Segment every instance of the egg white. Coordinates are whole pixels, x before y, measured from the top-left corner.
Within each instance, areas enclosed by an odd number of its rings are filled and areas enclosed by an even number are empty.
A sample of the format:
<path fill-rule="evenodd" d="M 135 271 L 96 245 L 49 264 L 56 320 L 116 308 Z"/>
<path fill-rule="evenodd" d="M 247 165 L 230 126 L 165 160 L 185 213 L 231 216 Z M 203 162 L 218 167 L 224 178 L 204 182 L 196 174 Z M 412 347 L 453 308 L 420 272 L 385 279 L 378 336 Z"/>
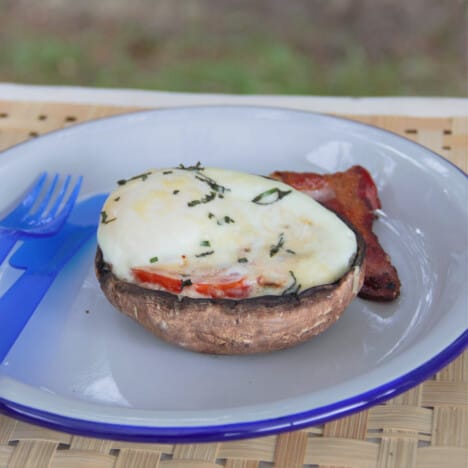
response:
<path fill-rule="evenodd" d="M 126 181 L 110 194 L 104 206 L 98 232 L 98 242 L 106 262 L 112 266 L 113 273 L 122 280 L 135 281 L 134 268 L 143 268 L 172 276 L 188 278 L 195 282 L 214 281 L 218 278 L 245 278 L 249 285 L 251 297 L 269 294 L 281 295 L 286 292 L 299 292 L 314 286 L 333 283 L 347 272 L 357 250 L 356 235 L 341 219 L 308 196 L 280 182 L 263 177 L 224 169 L 199 167 L 149 170 Z M 183 289 L 182 295 L 200 297 L 198 293 L 190 286 Z"/>

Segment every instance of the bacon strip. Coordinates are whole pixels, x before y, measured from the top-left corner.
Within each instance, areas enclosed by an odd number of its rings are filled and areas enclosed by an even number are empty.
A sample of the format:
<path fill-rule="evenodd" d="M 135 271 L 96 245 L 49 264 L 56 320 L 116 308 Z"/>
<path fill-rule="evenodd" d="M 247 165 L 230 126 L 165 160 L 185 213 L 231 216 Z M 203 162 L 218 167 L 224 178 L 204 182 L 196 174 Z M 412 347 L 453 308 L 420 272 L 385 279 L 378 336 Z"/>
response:
<path fill-rule="evenodd" d="M 284 171 L 275 171 L 271 176 L 307 194 L 351 223 L 362 235 L 366 243 L 365 276 L 364 284 L 359 294 L 362 298 L 377 301 L 391 301 L 398 297 L 400 292 L 400 282 L 397 271 L 391 262 L 389 255 L 385 252 L 373 230 L 373 223 L 376 218 L 375 210 L 381 208 L 381 204 L 376 186 L 369 172 L 361 166 L 354 166 L 344 172 L 322 175 L 314 173 L 300 173 Z"/>

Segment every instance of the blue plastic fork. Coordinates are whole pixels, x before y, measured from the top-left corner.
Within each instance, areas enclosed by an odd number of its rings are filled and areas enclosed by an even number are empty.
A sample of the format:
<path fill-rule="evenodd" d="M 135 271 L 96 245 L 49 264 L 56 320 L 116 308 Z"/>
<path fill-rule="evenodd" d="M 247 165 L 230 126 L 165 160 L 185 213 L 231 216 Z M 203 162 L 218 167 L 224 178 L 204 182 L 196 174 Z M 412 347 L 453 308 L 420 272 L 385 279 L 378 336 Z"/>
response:
<path fill-rule="evenodd" d="M 67 176 L 57 192 L 58 181 L 59 183 L 59 174 L 55 175 L 50 183 L 47 183 L 48 173 L 42 173 L 38 179 L 12 211 L 0 221 L 0 263 L 3 262 L 17 241 L 25 237 L 36 237 L 52 235 L 58 232 L 70 214 L 78 196 L 83 178 L 79 177 L 68 195 L 67 194 L 71 179 L 71 175 Z"/>
<path fill-rule="evenodd" d="M 61 271 L 72 258 L 77 255 L 86 242 L 95 237 L 99 219 L 99 214 L 106 199 L 107 194 L 99 194 L 77 203 L 64 227 L 56 235 L 45 238 L 37 238 L 25 241 L 13 254 L 10 259 L 10 266 L 25 270 L 0 298 L 0 363 L 2 362 L 28 322 L 30 318 Z"/>

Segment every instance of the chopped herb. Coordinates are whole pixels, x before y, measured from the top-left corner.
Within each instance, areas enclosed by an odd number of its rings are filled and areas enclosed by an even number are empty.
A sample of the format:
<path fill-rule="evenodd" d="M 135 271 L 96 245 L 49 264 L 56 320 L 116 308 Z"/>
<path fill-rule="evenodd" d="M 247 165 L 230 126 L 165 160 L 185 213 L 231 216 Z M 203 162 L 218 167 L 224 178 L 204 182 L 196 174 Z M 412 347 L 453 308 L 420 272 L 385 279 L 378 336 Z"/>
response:
<path fill-rule="evenodd" d="M 217 219 L 216 220 L 217 225 L 230 224 L 235 223 L 235 220 L 229 216 L 226 215 L 221 218 Z M 210 219 L 215 217 L 214 215 L 210 216 L 209 214 L 209 217 Z"/>
<path fill-rule="evenodd" d="M 186 280 L 182 280 L 181 287 L 183 288 L 187 286 L 191 286 L 193 284 L 191 280 L 189 279 L 184 279 Z"/>
<path fill-rule="evenodd" d="M 199 200 L 193 200 L 187 203 L 187 206 L 192 207 L 201 204 L 207 203 L 211 201 L 216 197 L 216 193 L 214 192 L 210 192 L 210 193 L 206 195 L 202 198 Z"/>
<path fill-rule="evenodd" d="M 135 180 L 140 179 L 143 181 L 145 181 L 152 172 L 150 171 L 148 171 L 148 172 L 137 175 L 127 180 L 123 179 L 122 179 L 117 182 L 119 186 L 120 185 L 125 185 L 127 182 Z"/>
<path fill-rule="evenodd" d="M 241 257 L 243 258 L 238 258 L 237 262 L 238 261 L 240 263 L 247 263 L 248 261 L 249 260 L 245 257 Z"/>
<path fill-rule="evenodd" d="M 166 170 L 168 171 L 163 171 L 162 174 L 165 175 L 171 174 L 174 172 L 171 170 Z"/>
<path fill-rule="evenodd" d="M 281 233 L 278 240 L 277 244 L 271 246 L 270 251 L 270 257 L 272 257 L 277 254 L 284 244 L 284 235 L 285 234 Z"/>
<path fill-rule="evenodd" d="M 145 181 L 152 172 L 150 171 L 148 171 L 148 172 L 140 174 L 129 179 L 129 181 L 140 179 L 143 181 Z"/>
<path fill-rule="evenodd" d="M 254 203 L 261 205 L 266 205 L 271 204 L 278 201 L 293 191 L 291 190 L 283 191 L 278 188 L 273 188 L 261 193 L 250 201 Z"/>
<path fill-rule="evenodd" d="M 175 195 L 179 193 L 180 191 L 181 190 L 177 190 L 177 189 L 173 191 L 174 196 Z"/>
<path fill-rule="evenodd" d="M 223 192 L 230 191 L 230 189 L 217 183 L 216 181 L 202 173 L 200 171 L 205 169 L 201 166 L 201 162 L 197 162 L 196 166 L 185 166 L 182 164 L 179 165 L 179 169 L 194 171 L 196 172 L 195 178 L 205 183 L 210 187 L 211 191 L 199 200 L 193 200 L 187 203 L 188 206 L 191 207 L 201 204 L 207 203 L 213 200 L 218 196 L 220 198 L 224 198 Z"/>
<path fill-rule="evenodd" d="M 301 284 L 299 284 L 298 285 L 297 280 L 293 272 L 291 271 L 289 271 L 290 276 L 291 274 L 292 280 L 292 284 L 285 289 L 282 294 L 282 295 L 291 294 L 297 294 L 301 288 Z"/>
<path fill-rule="evenodd" d="M 210 247 L 211 246 L 209 241 L 208 240 L 204 240 L 200 242 L 200 246 L 206 247 Z"/>
<path fill-rule="evenodd" d="M 216 181 L 209 177 L 204 174 L 196 174 L 195 178 L 207 184 L 213 190 L 219 194 L 223 194 L 226 191 L 230 191 L 230 189 L 217 183 Z"/>
<path fill-rule="evenodd" d="M 120 196 L 119 196 L 115 198 L 114 199 L 115 203 L 116 202 L 120 200 Z"/>
<path fill-rule="evenodd" d="M 214 253 L 214 250 L 212 250 L 210 251 L 203 252 L 194 256 L 198 258 L 200 257 L 204 257 L 210 255 Z"/>
<path fill-rule="evenodd" d="M 286 249 L 285 251 L 290 254 L 295 255 L 296 253 L 296 252 L 290 249 Z"/>
<path fill-rule="evenodd" d="M 107 224 L 116 220 L 117 219 L 116 217 L 112 218 L 109 219 L 106 211 L 101 211 L 101 223 L 106 224 Z"/>
<path fill-rule="evenodd" d="M 200 161 L 198 161 L 195 165 L 191 166 L 185 166 L 181 163 L 178 167 L 180 169 L 192 171 L 195 171 L 204 170 L 204 166 L 203 168 Z"/>
<path fill-rule="evenodd" d="M 150 263 L 154 263 L 158 262 L 158 257 L 156 256 L 151 258 L 150 259 Z"/>
<path fill-rule="evenodd" d="M 224 216 L 218 219 L 213 213 L 209 212 L 208 214 L 208 218 L 211 219 L 216 219 L 217 226 L 218 225 L 219 225 L 235 223 L 235 220 L 229 216 Z"/>

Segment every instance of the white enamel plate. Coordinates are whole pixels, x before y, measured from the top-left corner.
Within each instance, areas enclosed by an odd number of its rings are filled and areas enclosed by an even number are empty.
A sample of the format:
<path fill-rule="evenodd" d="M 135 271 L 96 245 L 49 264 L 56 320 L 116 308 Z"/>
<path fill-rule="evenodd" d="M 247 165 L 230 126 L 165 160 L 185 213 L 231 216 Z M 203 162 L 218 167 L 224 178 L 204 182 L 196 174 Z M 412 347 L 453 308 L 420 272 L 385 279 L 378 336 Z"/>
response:
<path fill-rule="evenodd" d="M 83 197 L 112 190 L 117 181 L 156 167 L 173 167 L 181 163 L 223 167 L 266 175 L 275 170 L 314 171 L 323 172 L 343 170 L 357 163 L 368 169 L 376 181 L 384 211 L 374 228 L 398 270 L 402 281 L 402 296 L 392 304 L 382 304 L 356 299 L 336 324 L 312 341 L 289 350 L 254 356 L 222 356 L 200 355 L 163 343 L 111 307 L 101 293 L 93 272 L 94 243 L 90 243 L 63 270 L 0 368 L 0 411 L 61 430 L 95 436 L 168 442 L 222 440 L 267 434 L 315 424 L 353 412 L 387 399 L 429 377 L 463 350 L 467 343 L 467 178 L 461 171 L 431 151 L 390 133 L 372 127 L 336 118 L 297 111 L 254 107 L 207 107 L 152 111 L 130 114 L 78 125 L 11 148 L 0 155 L 0 213 L 43 170 L 84 175 Z M 0 294 L 19 274 L 7 265 L 0 266 Z"/>

